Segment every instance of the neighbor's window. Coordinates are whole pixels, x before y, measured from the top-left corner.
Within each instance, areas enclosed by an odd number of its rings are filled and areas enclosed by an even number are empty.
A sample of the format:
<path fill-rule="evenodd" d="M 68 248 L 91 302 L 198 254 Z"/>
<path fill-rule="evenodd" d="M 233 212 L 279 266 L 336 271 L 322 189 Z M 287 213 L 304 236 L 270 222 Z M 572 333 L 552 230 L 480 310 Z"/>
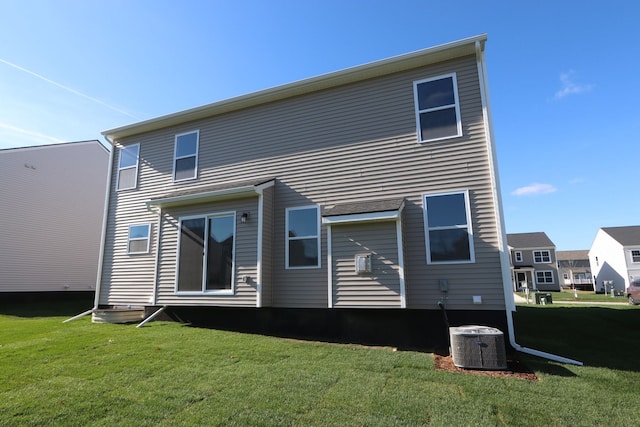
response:
<path fill-rule="evenodd" d="M 318 206 L 286 208 L 286 268 L 315 268 L 320 267 L 320 232 L 319 209 Z"/>
<path fill-rule="evenodd" d="M 450 74 L 414 82 L 414 98 L 416 113 L 416 119 L 419 142 L 426 142 L 461 136 L 462 132 L 457 87 L 456 73 Z"/>
<path fill-rule="evenodd" d="M 566 280 L 570 279 L 569 278 L 569 274 L 567 273 L 563 273 L 563 278 Z"/>
<path fill-rule="evenodd" d="M 196 178 L 197 174 L 197 168 L 199 137 L 199 131 L 185 133 L 176 135 L 175 140 L 174 165 L 174 181 L 178 181 L 192 179 Z"/>
<path fill-rule="evenodd" d="M 521 262 L 523 261 L 522 252 L 518 251 L 516 252 L 515 253 L 515 261 L 517 262 Z"/>
<path fill-rule="evenodd" d="M 552 271 L 536 271 L 536 282 L 539 284 L 554 284 L 553 273 Z"/>
<path fill-rule="evenodd" d="M 128 254 L 143 254 L 149 252 L 150 230 L 150 224 L 140 224 L 136 225 L 129 225 L 128 242 Z"/>
<path fill-rule="evenodd" d="M 540 250 L 536 251 L 533 251 L 534 261 L 534 263 L 551 263 L 551 259 L 550 252 L 549 250 Z"/>
<path fill-rule="evenodd" d="M 136 188 L 137 184 L 137 177 L 139 153 L 140 144 L 135 144 L 124 147 L 121 147 L 119 151 L 119 158 L 117 180 L 117 184 L 116 186 L 117 190 L 123 190 Z"/>
<path fill-rule="evenodd" d="M 632 261 L 634 263 L 640 263 L 640 250 L 633 250 L 631 251 Z"/>
<path fill-rule="evenodd" d="M 426 235 L 427 263 L 455 263 L 474 262 L 473 236 L 470 217 L 468 191 L 463 192 L 423 195 L 423 202 Z"/>

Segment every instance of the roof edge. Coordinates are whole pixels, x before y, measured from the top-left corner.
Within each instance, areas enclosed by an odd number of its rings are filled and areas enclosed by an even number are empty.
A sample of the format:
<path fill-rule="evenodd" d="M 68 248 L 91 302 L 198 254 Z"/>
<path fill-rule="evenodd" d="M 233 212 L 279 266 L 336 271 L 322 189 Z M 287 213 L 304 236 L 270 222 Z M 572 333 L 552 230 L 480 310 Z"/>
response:
<path fill-rule="evenodd" d="M 122 138 L 204 118 L 215 115 L 242 109 L 325 89 L 406 70 L 463 56 L 475 54 L 476 50 L 476 43 L 480 43 L 482 50 L 487 39 L 487 35 L 483 34 L 420 50 L 309 78 L 238 96 L 197 107 L 165 115 L 101 132 L 110 142 Z"/>

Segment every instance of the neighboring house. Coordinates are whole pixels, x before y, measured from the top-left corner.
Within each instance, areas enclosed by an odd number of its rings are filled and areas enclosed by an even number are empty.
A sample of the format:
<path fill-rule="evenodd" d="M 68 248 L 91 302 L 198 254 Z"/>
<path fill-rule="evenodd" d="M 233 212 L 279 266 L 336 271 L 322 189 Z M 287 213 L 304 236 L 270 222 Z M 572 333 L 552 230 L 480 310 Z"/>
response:
<path fill-rule="evenodd" d="M 585 290 L 594 290 L 588 253 L 588 250 L 575 250 L 571 251 L 556 251 L 557 258 L 558 272 L 561 286 L 567 288 Z"/>
<path fill-rule="evenodd" d="M 512 278 L 514 290 L 519 290 L 526 286 L 530 289 L 544 291 L 560 291 L 560 285 L 556 263 L 556 253 L 554 244 L 544 232 L 507 234 L 508 244 L 511 256 L 512 274 Z"/>
<path fill-rule="evenodd" d="M 589 259 L 594 280 L 594 285 L 596 292 L 609 292 L 612 285 L 615 290 L 624 291 L 632 280 L 640 278 L 640 226 L 623 226 L 621 227 L 604 227 L 599 229 L 589 252 Z"/>
<path fill-rule="evenodd" d="M 98 140 L 0 150 L 0 259 L 0 291 L 6 298 L 8 293 L 21 294 L 47 292 L 50 298 L 56 292 L 86 293 L 90 297 L 94 292 L 98 268 L 98 262 L 108 171 L 109 152 Z"/>
<path fill-rule="evenodd" d="M 408 334 L 419 340 L 445 328 L 438 302 L 443 302 L 451 320 L 505 327 L 505 311 L 513 307 L 500 204 L 484 62 L 485 36 L 479 36 L 234 98 L 103 132 L 113 145 L 108 212 L 96 308 L 145 307 L 148 312 L 161 305 L 184 321 L 197 317 L 229 327 L 248 322 L 262 331 L 295 326 L 301 335 L 314 331 L 321 335 L 380 336 L 387 332 L 395 338 Z"/>

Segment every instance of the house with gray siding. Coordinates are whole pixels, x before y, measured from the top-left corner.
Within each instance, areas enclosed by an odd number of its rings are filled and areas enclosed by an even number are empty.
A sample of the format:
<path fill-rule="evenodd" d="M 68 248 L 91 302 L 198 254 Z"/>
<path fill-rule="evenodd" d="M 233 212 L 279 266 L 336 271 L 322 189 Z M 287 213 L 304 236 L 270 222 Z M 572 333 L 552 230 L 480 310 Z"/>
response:
<path fill-rule="evenodd" d="M 558 273 L 555 245 L 544 232 L 533 232 L 531 233 L 523 233 L 507 234 L 508 245 L 510 252 L 513 287 L 514 291 L 527 287 L 532 290 L 547 291 L 560 291 L 561 289 Z"/>
<path fill-rule="evenodd" d="M 98 140 L 86 141 L 0 150 L 0 298 L 5 300 L 11 296 L 21 298 L 32 298 L 38 294 L 50 299 L 56 294 L 62 294 L 63 298 L 84 296 L 90 300 L 95 291 L 108 170 L 109 152 Z"/>
<path fill-rule="evenodd" d="M 408 345 L 441 340 L 446 333 L 442 305 L 450 322 L 494 325 L 505 329 L 506 313 L 514 308 L 495 157 L 484 53 L 486 36 L 477 36 L 105 131 L 103 135 L 113 145 L 109 191 L 95 309 L 108 310 L 130 307 L 151 311 L 163 306 L 175 318 L 225 327 L 368 342 L 401 341 Z"/>
<path fill-rule="evenodd" d="M 588 253 L 588 250 L 573 250 L 569 251 L 556 251 L 557 258 L 558 274 L 561 281 L 561 287 L 567 288 L 594 291 L 594 289 Z"/>

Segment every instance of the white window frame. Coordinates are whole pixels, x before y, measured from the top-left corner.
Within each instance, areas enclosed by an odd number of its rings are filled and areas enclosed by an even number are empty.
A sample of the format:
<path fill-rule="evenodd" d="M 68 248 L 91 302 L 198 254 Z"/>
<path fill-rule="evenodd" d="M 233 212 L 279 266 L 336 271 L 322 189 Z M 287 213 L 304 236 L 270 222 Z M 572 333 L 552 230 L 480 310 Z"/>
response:
<path fill-rule="evenodd" d="M 173 169 L 173 182 L 179 182 L 188 181 L 197 179 L 198 175 L 199 146 L 199 130 L 195 130 L 193 131 L 183 132 L 175 135 L 174 144 Z M 191 135 L 192 134 L 196 134 L 196 149 L 195 153 L 183 156 L 177 156 L 178 140 L 181 136 Z M 176 179 L 176 171 L 177 161 L 181 159 L 186 159 L 191 157 L 195 157 L 194 171 L 194 175 L 191 177 L 179 179 Z"/>
<path fill-rule="evenodd" d="M 423 209 L 423 217 L 425 232 L 425 237 L 427 264 L 466 264 L 475 263 L 475 255 L 473 237 L 473 229 L 471 220 L 471 216 L 469 190 L 461 190 L 457 191 L 432 193 L 422 193 Z M 466 229 L 468 234 L 468 240 L 470 256 L 470 260 L 437 261 L 432 261 L 431 257 L 429 232 L 434 230 L 457 229 L 462 229 L 462 228 Z M 464 196 L 465 204 L 466 226 L 429 227 L 428 223 L 427 200 L 428 197 L 454 195 L 463 194 Z"/>
<path fill-rule="evenodd" d="M 321 228 L 320 205 L 308 205 L 306 206 L 290 207 L 285 209 L 285 268 L 289 270 L 300 269 L 314 269 L 321 268 Z M 317 242 L 317 246 L 318 260 L 317 265 L 311 266 L 290 266 L 289 254 L 290 250 L 290 241 L 295 240 L 312 239 L 310 238 L 316 238 Z M 315 209 L 317 218 L 316 231 L 316 235 L 289 237 L 289 214 L 291 211 L 302 210 L 307 210 L 310 209 Z"/>
<path fill-rule="evenodd" d="M 552 270 L 536 270 L 535 272 L 535 276 L 536 284 L 543 284 L 541 285 L 550 284 L 555 284 L 555 279 Z M 539 279 L 538 274 L 541 273 L 544 275 L 545 280 L 541 282 Z M 550 282 L 546 280 L 547 276 L 550 276 L 551 280 Z"/>
<path fill-rule="evenodd" d="M 462 136 L 462 127 L 460 109 L 460 105 L 458 93 L 457 77 L 456 72 L 419 80 L 414 82 L 414 104 L 418 141 L 420 143 L 431 142 L 455 138 Z M 429 139 L 423 139 L 422 134 L 422 128 L 419 114 L 432 112 L 451 108 L 454 107 L 456 116 L 456 125 L 457 131 L 455 135 L 451 135 Z M 421 84 L 433 81 L 447 79 L 452 78 L 453 91 L 454 93 L 454 104 L 448 104 L 422 110 L 419 107 L 418 86 Z"/>
<path fill-rule="evenodd" d="M 237 264 L 236 260 L 237 226 L 237 218 L 236 211 L 226 211 L 207 214 L 201 214 L 178 217 L 178 228 L 176 261 L 174 293 L 177 295 L 235 295 L 236 283 L 236 268 Z M 208 239 L 206 238 L 209 233 L 209 218 L 231 216 L 234 218 L 233 225 L 234 223 L 233 233 L 234 237 L 232 250 L 233 254 L 231 281 L 231 288 L 227 289 L 209 290 L 205 289 L 206 285 L 207 265 Z M 178 288 L 179 282 L 180 250 L 180 246 L 182 230 L 182 221 L 191 219 L 204 219 L 205 225 L 204 235 L 205 237 L 205 247 L 202 261 L 203 273 L 201 280 L 201 291 L 180 291 Z"/>
<path fill-rule="evenodd" d="M 118 162 L 118 170 L 116 180 L 116 191 L 121 191 L 133 189 L 137 189 L 138 168 L 139 164 L 140 152 L 140 143 L 132 144 L 126 146 L 122 146 L 118 148 L 119 153 Z M 137 147 L 136 163 L 132 166 L 121 167 L 122 155 L 123 151 L 133 147 Z M 119 188 L 120 182 L 120 175 L 122 170 L 135 169 L 134 181 L 134 185 L 130 187 Z"/>
<path fill-rule="evenodd" d="M 131 255 L 140 254 L 147 254 L 149 253 L 151 234 L 151 224 L 147 223 L 142 223 L 138 224 L 130 224 L 128 228 L 127 250 L 127 254 Z M 131 238 L 131 231 L 133 227 L 140 227 L 145 225 L 147 229 L 147 236 L 143 237 Z M 132 241 L 142 241 L 147 240 L 146 249 L 143 251 L 131 251 L 130 246 Z"/>
<path fill-rule="evenodd" d="M 532 253 L 534 264 L 549 264 L 552 262 L 551 259 L 551 252 L 552 251 L 548 250 L 538 249 L 540 250 L 533 250 Z M 537 252 L 539 252 L 541 256 L 537 257 L 536 255 Z M 542 260 L 540 261 L 536 261 L 536 258 L 540 258 Z M 547 253 L 546 257 L 544 254 L 542 254 L 546 252 Z M 545 259 L 549 259 L 546 262 Z"/>
<path fill-rule="evenodd" d="M 634 263 L 640 263 L 640 249 L 632 249 L 631 251 L 630 249 L 631 258 L 631 262 Z"/>
<path fill-rule="evenodd" d="M 523 256 L 521 251 L 515 251 L 515 261 L 518 262 L 523 262 Z"/>

